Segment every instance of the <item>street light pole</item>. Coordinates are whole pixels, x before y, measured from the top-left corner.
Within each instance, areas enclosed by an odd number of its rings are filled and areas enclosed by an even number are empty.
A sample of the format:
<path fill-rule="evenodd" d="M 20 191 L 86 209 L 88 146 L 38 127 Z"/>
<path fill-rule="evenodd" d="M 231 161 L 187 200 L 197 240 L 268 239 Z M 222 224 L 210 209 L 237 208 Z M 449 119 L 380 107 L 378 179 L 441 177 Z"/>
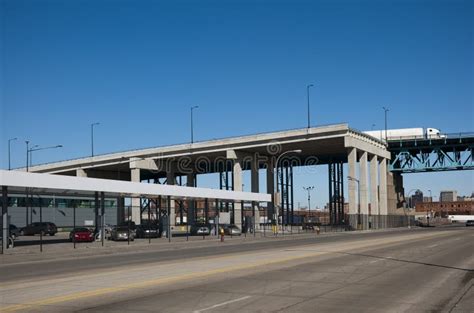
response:
<path fill-rule="evenodd" d="M 26 215 L 25 220 L 25 226 L 28 226 L 29 224 L 28 217 L 29 219 L 29 201 L 28 188 L 26 188 L 26 194 L 25 211 Z M 29 170 L 29 141 L 27 140 L 25 141 L 26 145 L 26 172 L 30 171 Z"/>
<path fill-rule="evenodd" d="M 32 152 L 37 151 L 50 149 L 61 148 L 63 147 L 63 145 L 59 145 L 46 147 L 40 147 L 37 145 L 33 146 L 33 147 L 28 149 L 29 140 L 28 142 L 27 140 L 27 164 L 28 162 L 28 156 L 29 154 L 30 166 L 31 164 L 32 156 Z M 27 172 L 28 170 L 28 164 L 27 166 Z"/>
<path fill-rule="evenodd" d="M 8 170 L 11 170 L 11 141 L 13 141 L 19 139 L 15 137 L 15 138 L 8 139 Z"/>
<path fill-rule="evenodd" d="M 94 157 L 94 126 L 101 124 L 99 122 L 95 122 L 90 125 L 91 127 L 91 156 Z"/>
<path fill-rule="evenodd" d="M 388 139 L 387 132 L 387 127 L 388 129 L 387 122 L 387 113 L 389 110 L 389 108 L 383 107 L 384 112 L 385 124 L 385 140 L 387 143 L 387 137 Z"/>
<path fill-rule="evenodd" d="M 29 140 L 25 141 L 26 145 L 26 172 L 30 171 L 29 170 L 29 155 L 30 151 L 29 146 L 29 141 L 27 141 Z"/>
<path fill-rule="evenodd" d="M 298 150 L 290 150 L 283 153 L 277 158 L 275 163 L 276 169 L 276 196 L 273 197 L 276 198 L 279 194 L 279 183 L 278 185 L 279 173 L 278 168 L 279 160 L 285 155 L 292 153 L 300 153 L 303 151 L 300 149 L 296 149 Z M 278 231 L 278 227 L 279 209 L 279 205 L 276 205 L 276 223 L 277 229 Z M 277 202 L 276 199 L 274 199 L 274 202 Z"/>
<path fill-rule="evenodd" d="M 194 138 L 193 121 L 193 110 L 199 108 L 199 106 L 193 106 L 190 108 L 191 114 L 191 122 L 190 120 L 191 124 L 191 144 L 194 143 Z"/>
<path fill-rule="evenodd" d="M 312 186 L 307 186 L 309 187 L 303 187 L 303 189 L 305 189 L 308 193 L 308 222 L 310 218 L 310 207 L 311 201 L 310 203 L 311 199 L 311 191 L 316 187 Z"/>
<path fill-rule="evenodd" d="M 309 89 L 314 86 L 313 84 L 309 84 L 308 86 L 307 84 L 307 128 L 309 129 L 311 127 L 310 120 L 310 94 Z"/>

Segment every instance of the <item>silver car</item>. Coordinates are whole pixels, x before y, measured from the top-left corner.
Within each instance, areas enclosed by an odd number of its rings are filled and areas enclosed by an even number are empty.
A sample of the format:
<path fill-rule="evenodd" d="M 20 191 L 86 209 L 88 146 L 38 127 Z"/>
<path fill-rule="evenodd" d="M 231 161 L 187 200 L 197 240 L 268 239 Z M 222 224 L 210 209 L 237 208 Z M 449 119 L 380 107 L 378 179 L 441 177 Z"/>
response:
<path fill-rule="evenodd" d="M 127 228 L 123 227 L 117 227 L 113 229 L 111 233 L 110 239 L 114 241 L 127 241 L 130 239 L 130 241 L 134 241 L 135 237 L 135 233 L 131 230 Z"/>
<path fill-rule="evenodd" d="M 242 234 L 241 230 L 235 225 L 228 225 L 224 226 L 224 232 L 226 235 L 239 236 Z"/>

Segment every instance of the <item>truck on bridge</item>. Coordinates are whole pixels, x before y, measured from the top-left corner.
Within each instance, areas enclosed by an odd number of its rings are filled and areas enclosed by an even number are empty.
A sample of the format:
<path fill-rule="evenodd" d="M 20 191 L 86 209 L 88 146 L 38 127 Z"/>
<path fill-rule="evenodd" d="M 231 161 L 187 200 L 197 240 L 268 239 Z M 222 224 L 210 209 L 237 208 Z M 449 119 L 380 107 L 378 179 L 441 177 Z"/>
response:
<path fill-rule="evenodd" d="M 440 130 L 435 128 L 405 128 L 401 129 L 393 129 L 387 130 L 385 135 L 385 130 L 364 131 L 364 133 L 380 140 L 384 140 L 386 135 L 388 140 L 413 139 L 434 139 L 445 138 L 445 135 L 441 134 Z"/>

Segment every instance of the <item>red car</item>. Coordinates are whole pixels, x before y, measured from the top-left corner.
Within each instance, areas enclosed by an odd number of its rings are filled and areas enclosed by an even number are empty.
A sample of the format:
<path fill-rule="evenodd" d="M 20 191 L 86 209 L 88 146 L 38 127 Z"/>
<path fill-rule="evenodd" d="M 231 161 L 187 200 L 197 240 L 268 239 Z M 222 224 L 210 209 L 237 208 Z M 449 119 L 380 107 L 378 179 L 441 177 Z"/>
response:
<path fill-rule="evenodd" d="M 70 232 L 69 237 L 69 238 L 72 243 L 75 239 L 76 242 L 91 242 L 95 240 L 94 235 L 92 231 L 86 228 L 75 228 Z"/>

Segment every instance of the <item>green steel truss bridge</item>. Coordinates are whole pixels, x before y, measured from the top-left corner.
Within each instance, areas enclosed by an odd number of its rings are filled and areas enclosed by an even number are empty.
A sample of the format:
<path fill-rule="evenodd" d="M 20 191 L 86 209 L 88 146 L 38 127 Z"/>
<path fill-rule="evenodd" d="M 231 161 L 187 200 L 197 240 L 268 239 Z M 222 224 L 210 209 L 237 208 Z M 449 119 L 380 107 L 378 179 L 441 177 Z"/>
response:
<path fill-rule="evenodd" d="M 428 138 L 420 137 L 393 139 L 388 141 L 388 147 L 391 153 L 391 159 L 389 167 L 390 171 L 394 172 L 405 173 L 427 172 L 434 171 L 474 170 L 474 158 L 473 154 L 474 142 L 474 132 L 467 133 L 447 134 L 441 136 L 444 138 Z"/>

